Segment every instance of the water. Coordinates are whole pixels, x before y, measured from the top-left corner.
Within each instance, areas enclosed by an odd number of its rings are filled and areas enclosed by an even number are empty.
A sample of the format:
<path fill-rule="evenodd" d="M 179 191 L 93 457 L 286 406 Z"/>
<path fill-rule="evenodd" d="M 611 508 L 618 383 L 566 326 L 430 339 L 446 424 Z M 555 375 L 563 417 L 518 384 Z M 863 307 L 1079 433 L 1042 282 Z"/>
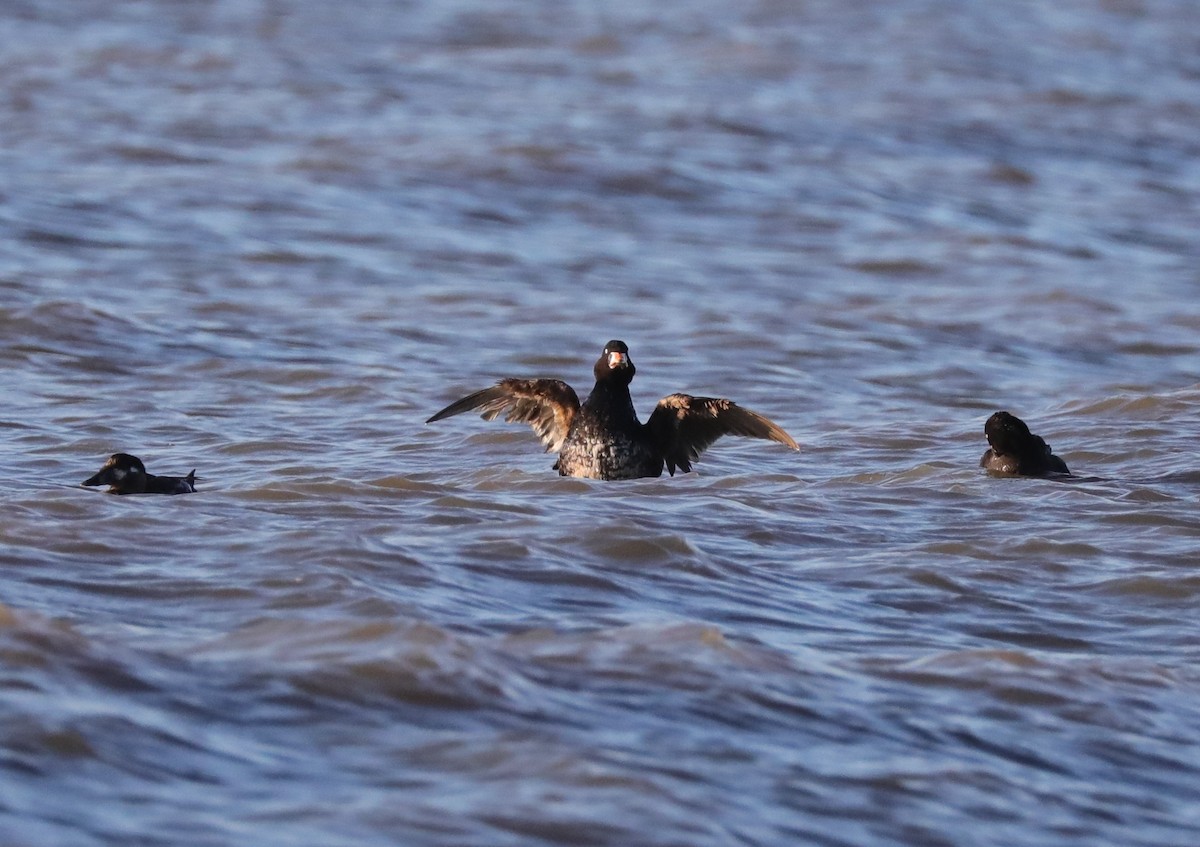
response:
<path fill-rule="evenodd" d="M 0 11 L 0 314 L 3 574 L 0 589 L 0 842 L 17 845 L 557 845 L 1195 845 L 1200 822 L 1196 423 L 1199 401 L 1200 19 L 1189 0 L 1093 3 L 671 3 L 169 2 L 109 3 L 21 0 Z M 559 479 L 529 431 L 464 416 L 425 427 L 429 413 L 501 376 L 559 376 L 586 392 L 592 361 L 613 336 L 631 344 L 639 412 L 674 390 L 730 397 L 779 421 L 805 449 L 724 439 L 687 476 L 611 484 Z M 1066 483 L 988 478 L 977 467 L 985 418 L 1002 407 L 1027 419 L 1081 477 Z M 76 487 L 118 449 L 142 456 L 152 472 L 200 475 L 197 496 L 113 498 Z"/>

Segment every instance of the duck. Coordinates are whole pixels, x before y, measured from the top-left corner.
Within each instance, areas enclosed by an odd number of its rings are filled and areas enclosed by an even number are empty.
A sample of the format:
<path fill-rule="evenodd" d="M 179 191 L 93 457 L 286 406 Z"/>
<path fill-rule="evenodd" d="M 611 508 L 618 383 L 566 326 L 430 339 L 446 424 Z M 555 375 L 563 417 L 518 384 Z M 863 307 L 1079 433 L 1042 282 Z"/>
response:
<path fill-rule="evenodd" d="M 138 457 L 125 453 L 116 453 L 111 455 L 101 469 L 80 484 L 90 487 L 109 485 L 106 493 L 120 495 L 129 494 L 150 493 L 171 495 L 191 493 L 195 493 L 195 468 L 186 477 L 160 476 L 147 473 L 144 464 Z"/>
<path fill-rule="evenodd" d="M 989 417 L 985 424 L 984 432 L 990 446 L 981 457 L 980 466 L 995 474 L 1013 476 L 1046 476 L 1054 474 L 1070 475 L 1070 471 L 1063 459 L 1053 454 L 1050 446 L 1040 437 L 1032 433 L 1025 422 L 1007 411 L 997 411 Z"/>
<path fill-rule="evenodd" d="M 507 378 L 453 402 L 426 420 L 427 424 L 477 409 L 486 421 L 504 415 L 505 421 L 529 424 L 548 451 L 559 454 L 554 466 L 561 476 L 608 480 L 623 480 L 661 476 L 664 466 L 672 477 L 677 470 L 686 473 L 705 450 L 725 434 L 765 439 L 798 451 L 798 443 L 775 422 L 728 399 L 673 393 L 661 399 L 644 424 L 638 419 L 629 391 L 636 370 L 625 341 L 609 340 L 593 367 L 594 387 L 582 404 L 573 388 L 562 380 Z"/>

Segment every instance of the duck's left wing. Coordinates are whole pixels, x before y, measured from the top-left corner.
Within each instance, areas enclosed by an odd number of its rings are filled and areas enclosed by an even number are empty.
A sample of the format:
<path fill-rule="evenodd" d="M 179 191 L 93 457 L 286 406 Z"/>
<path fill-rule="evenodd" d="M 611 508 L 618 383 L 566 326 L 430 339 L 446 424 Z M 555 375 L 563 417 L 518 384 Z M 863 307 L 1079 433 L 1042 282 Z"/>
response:
<path fill-rule="evenodd" d="M 692 462 L 699 458 L 702 452 L 723 435 L 735 435 L 772 440 L 795 450 L 800 446 L 777 424 L 756 412 L 740 407 L 730 400 L 719 398 L 697 397 L 684 394 L 672 394 L 660 400 L 647 422 L 648 431 L 663 454 L 669 472 L 673 475 L 677 466 L 683 472 L 690 471 Z"/>

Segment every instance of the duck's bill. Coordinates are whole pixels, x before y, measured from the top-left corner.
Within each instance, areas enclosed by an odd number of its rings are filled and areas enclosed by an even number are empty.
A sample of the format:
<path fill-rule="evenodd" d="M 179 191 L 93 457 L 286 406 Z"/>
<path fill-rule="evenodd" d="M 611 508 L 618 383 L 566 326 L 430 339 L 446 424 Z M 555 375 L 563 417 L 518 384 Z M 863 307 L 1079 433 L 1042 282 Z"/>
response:
<path fill-rule="evenodd" d="M 112 484 L 113 478 L 110 469 L 105 469 L 100 471 L 81 483 L 81 485 L 91 487 L 109 484 Z"/>

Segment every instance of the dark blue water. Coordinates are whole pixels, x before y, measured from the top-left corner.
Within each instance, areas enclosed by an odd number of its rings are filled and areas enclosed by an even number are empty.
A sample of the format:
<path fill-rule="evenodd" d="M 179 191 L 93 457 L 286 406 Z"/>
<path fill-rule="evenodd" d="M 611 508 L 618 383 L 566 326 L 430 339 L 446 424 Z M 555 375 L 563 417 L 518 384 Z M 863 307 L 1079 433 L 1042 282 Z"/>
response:
<path fill-rule="evenodd" d="M 1200 409 L 1200 19 L 1192 2 L 1028 3 L 608 3 L 21 2 L 0 8 L 0 499 L 0 843 L 18 845 L 1049 845 L 1194 846 L 1200 827 L 1198 413 Z M 804 449 L 723 438 L 686 475 L 610 484 L 560 478 L 528 429 L 464 416 L 425 426 L 434 410 L 503 376 L 558 376 L 586 393 L 593 360 L 610 337 L 630 343 L 639 413 L 672 391 L 729 397 L 780 422 Z M 990 478 L 978 468 L 985 418 L 1002 407 L 1023 417 L 1077 473 L 1068 481 Z M 196 496 L 115 498 L 78 487 L 114 451 L 137 453 L 155 473 L 200 475 Z"/>

